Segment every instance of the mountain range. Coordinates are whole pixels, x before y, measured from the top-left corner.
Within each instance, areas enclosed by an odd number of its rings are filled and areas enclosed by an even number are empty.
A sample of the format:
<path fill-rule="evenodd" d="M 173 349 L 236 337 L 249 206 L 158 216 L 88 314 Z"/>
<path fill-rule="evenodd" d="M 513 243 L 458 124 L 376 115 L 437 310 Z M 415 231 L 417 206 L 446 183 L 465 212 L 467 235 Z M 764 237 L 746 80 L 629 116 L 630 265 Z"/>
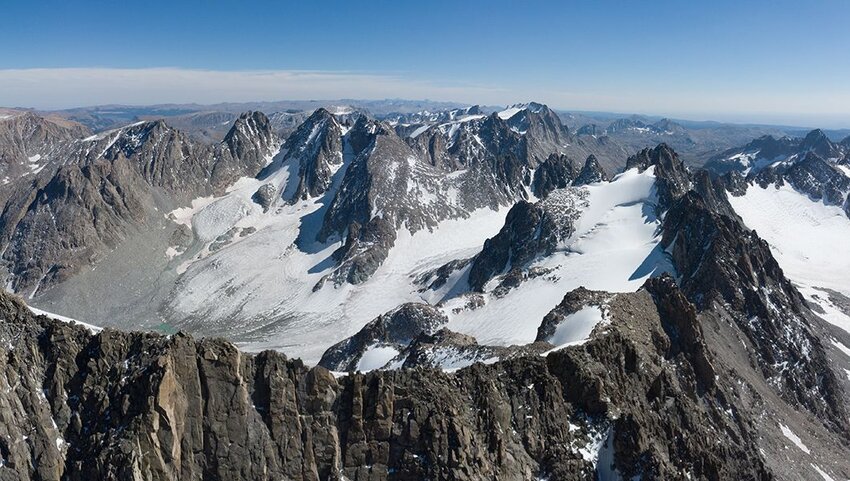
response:
<path fill-rule="evenodd" d="M 668 119 L 574 115 L 535 102 L 498 107 L 396 101 L 383 103 L 269 103 L 241 113 L 234 106 L 77 109 L 63 112 L 4 110 L 0 118 L 0 266 L 6 292 L 0 294 L 0 479 L 569 479 L 845 479 L 850 477 L 850 255 L 844 246 L 850 232 L 850 137 L 839 141 L 816 129 L 804 134 L 772 126 L 688 125 Z"/>

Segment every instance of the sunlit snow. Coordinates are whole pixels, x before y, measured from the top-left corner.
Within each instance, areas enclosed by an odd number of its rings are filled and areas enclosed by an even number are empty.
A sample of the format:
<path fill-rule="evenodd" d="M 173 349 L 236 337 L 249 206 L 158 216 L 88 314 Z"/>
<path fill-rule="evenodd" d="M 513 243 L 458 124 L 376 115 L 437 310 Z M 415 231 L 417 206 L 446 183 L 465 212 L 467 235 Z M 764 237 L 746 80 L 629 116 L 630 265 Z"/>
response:
<path fill-rule="evenodd" d="M 383 367 L 399 353 L 395 348 L 388 346 L 381 346 L 373 345 L 366 350 L 362 355 L 358 364 L 356 370 L 365 372 Z"/>
<path fill-rule="evenodd" d="M 828 288 L 850 296 L 850 250 L 843 248 L 850 237 L 850 220 L 841 207 L 829 205 L 813 200 L 786 184 L 780 187 L 770 186 L 762 188 L 757 185 L 750 186 L 743 197 L 729 196 L 729 201 L 748 227 L 755 230 L 759 236 L 768 242 L 773 254 L 787 276 L 800 286 L 800 290 L 808 299 L 821 305 L 827 312 L 824 319 L 850 332 L 850 319 L 829 304 L 812 298 L 815 293 L 822 299 L 826 299 L 827 295 L 814 287 Z"/>
<path fill-rule="evenodd" d="M 637 290 L 648 277 L 665 272 L 674 272 L 671 262 L 660 246 L 660 221 L 654 213 L 657 200 L 653 168 L 641 173 L 633 169 L 619 175 L 609 183 L 604 182 L 582 187 L 588 190 L 588 205 L 577 222 L 575 234 L 567 241 L 562 250 L 531 265 L 553 269 L 552 274 L 527 280 L 504 297 L 489 297 L 485 306 L 455 313 L 451 310 L 464 303 L 464 298 L 447 302 L 445 311 L 450 319 L 449 328 L 476 337 L 481 344 L 500 345 L 523 344 L 535 341 L 538 328 L 544 316 L 561 301 L 567 292 L 581 286 L 594 290 L 614 292 L 631 292 Z"/>
<path fill-rule="evenodd" d="M 596 306 L 588 306 L 568 316 L 557 326 L 555 331 L 549 342 L 559 347 L 563 347 L 585 342 L 589 336 L 594 327 L 603 320 L 603 314 L 600 308 Z"/>

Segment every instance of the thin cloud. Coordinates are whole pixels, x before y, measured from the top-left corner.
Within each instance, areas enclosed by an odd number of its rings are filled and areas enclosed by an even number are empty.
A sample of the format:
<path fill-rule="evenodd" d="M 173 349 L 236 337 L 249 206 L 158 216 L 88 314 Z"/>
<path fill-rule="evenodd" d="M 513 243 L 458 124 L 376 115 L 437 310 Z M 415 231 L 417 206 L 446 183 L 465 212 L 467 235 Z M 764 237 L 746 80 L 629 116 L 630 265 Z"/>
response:
<path fill-rule="evenodd" d="M 441 84 L 406 79 L 399 76 L 343 72 L 301 71 L 222 71 L 167 68 L 131 69 L 97 68 L 63 68 L 59 69 L 16 69 L 0 70 L 0 105 L 52 109 L 109 104 L 211 103 L 290 99 L 294 100 L 348 98 L 427 98 L 445 100 L 493 102 L 506 96 L 504 90 L 477 86 Z"/>
<path fill-rule="evenodd" d="M 452 79 L 436 81 L 410 79 L 403 75 L 337 71 L 302 71 L 280 70 L 230 71 L 172 68 L 120 69 L 116 68 L 42 68 L 36 69 L 0 69 L 0 107 L 32 107 L 45 110 L 109 104 L 147 105 L 169 103 L 192 103 L 205 104 L 283 100 L 321 100 L 345 98 L 372 99 L 398 98 L 455 101 L 473 104 L 498 105 L 534 100 L 562 109 L 624 112 L 726 121 L 778 123 L 830 127 L 850 127 L 850 92 L 820 91 L 795 92 L 701 91 L 679 85 L 676 89 L 643 88 L 635 83 L 621 89 L 601 91 L 594 85 L 572 84 L 568 77 L 563 80 L 563 85 L 572 85 L 570 90 L 540 88 L 502 88 L 498 86 L 465 83 Z"/>

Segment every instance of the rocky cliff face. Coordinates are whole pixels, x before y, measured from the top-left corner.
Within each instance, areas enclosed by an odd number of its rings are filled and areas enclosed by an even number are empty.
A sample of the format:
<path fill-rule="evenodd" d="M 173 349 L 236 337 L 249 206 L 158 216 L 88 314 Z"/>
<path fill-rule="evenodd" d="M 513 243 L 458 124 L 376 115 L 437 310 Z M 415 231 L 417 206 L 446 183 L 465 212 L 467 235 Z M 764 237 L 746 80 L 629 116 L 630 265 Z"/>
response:
<path fill-rule="evenodd" d="M 609 180 L 608 176 L 604 171 L 595 156 L 592 155 L 587 158 L 583 167 L 573 181 L 573 185 L 579 186 Z"/>
<path fill-rule="evenodd" d="M 117 245 L 131 233 L 152 226 L 162 230 L 163 212 L 201 196 L 220 195 L 241 176 L 257 174 L 270 159 L 277 145 L 267 118 L 260 112 L 250 112 L 240 116 L 222 142 L 212 146 L 200 144 L 161 121 L 143 122 L 66 144 L 57 167 L 40 172 L 30 184 L 19 183 L 10 191 L 0 221 L 0 242 L 3 246 L 2 262 L 10 284 L 14 291 L 35 294 L 39 289 L 64 281 Z"/>
<path fill-rule="evenodd" d="M 700 310 L 726 311 L 754 348 L 758 366 L 786 398 L 805 407 L 818 416 L 829 426 L 844 432 L 848 429 L 846 409 L 836 376 L 827 366 L 827 354 L 823 344 L 813 332 L 811 313 L 797 290 L 784 275 L 765 241 L 744 227 L 740 220 L 711 211 L 697 192 L 692 191 L 679 199 L 667 214 L 664 226 L 664 244 L 671 253 L 682 280 L 680 284 L 683 291 Z"/>
<path fill-rule="evenodd" d="M 755 426 L 724 414 L 745 412 L 726 373 L 716 370 L 693 310 L 671 281 L 653 281 L 638 293 L 615 295 L 608 305 L 612 324 L 586 344 L 542 356 L 523 357 L 490 365 L 479 364 L 453 374 L 430 370 L 389 371 L 335 377 L 323 368 L 308 368 L 273 351 L 249 356 L 222 341 L 104 331 L 94 336 L 84 328 L 32 316 L 19 301 L 4 295 L 0 303 L 3 312 L 0 401 L 2 470 L 12 479 L 273 479 L 595 479 L 616 473 L 622 477 L 724 479 L 768 479 L 772 476 L 759 451 Z M 718 429 L 726 435 L 724 443 L 714 443 Z"/>
<path fill-rule="evenodd" d="M 673 201 L 687 192 L 691 189 L 691 174 L 677 154 L 666 144 L 660 144 L 656 147 L 644 149 L 627 160 L 626 169 L 637 168 L 642 171 L 652 167 L 657 180 L 656 185 L 659 206 L 663 209 L 669 208 Z"/>
<path fill-rule="evenodd" d="M 330 187 L 332 174 L 343 164 L 342 127 L 334 116 L 323 108 L 319 108 L 287 139 L 286 152 L 283 158 L 283 162 L 296 162 L 298 179 L 294 192 L 285 194 L 292 202 L 321 195 Z"/>
<path fill-rule="evenodd" d="M 503 227 L 497 235 L 485 241 L 481 251 L 472 261 L 469 274 L 469 285 L 472 290 L 481 291 L 486 283 L 501 273 L 522 268 L 537 257 L 551 254 L 560 244 L 571 236 L 575 229 L 574 225 L 585 205 L 586 192 L 580 189 L 563 189 L 552 192 L 546 199 L 533 204 L 525 201 L 518 202 L 508 213 Z"/>
<path fill-rule="evenodd" d="M 545 198 L 548 194 L 554 190 L 564 188 L 571 184 L 577 174 L 577 170 L 573 161 L 563 154 L 552 154 L 543 162 L 535 170 L 531 187 L 534 194 L 541 198 Z"/>
<path fill-rule="evenodd" d="M 30 112 L 14 112 L 0 116 L 0 184 L 4 185 L 21 181 L 28 183 L 43 170 L 53 170 L 64 162 L 64 153 L 73 141 L 90 135 L 88 130 L 80 124 L 62 119 L 52 117 L 48 118 L 42 117 Z M 7 189 L 0 189 L 0 199 L 5 199 L 4 193 Z"/>

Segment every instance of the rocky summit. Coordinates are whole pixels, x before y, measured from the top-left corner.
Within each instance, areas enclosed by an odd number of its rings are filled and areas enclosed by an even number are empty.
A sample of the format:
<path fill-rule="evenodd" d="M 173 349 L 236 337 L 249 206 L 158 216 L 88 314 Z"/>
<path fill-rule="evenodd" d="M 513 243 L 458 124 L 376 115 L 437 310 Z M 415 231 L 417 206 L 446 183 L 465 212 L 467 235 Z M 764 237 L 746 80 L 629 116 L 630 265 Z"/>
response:
<path fill-rule="evenodd" d="M 250 480 L 611 480 L 630 479 L 779 480 L 850 479 L 850 258 L 843 247 L 850 232 L 848 145 L 819 130 L 801 136 L 761 134 L 737 143 L 750 127 L 729 135 L 722 148 L 704 132 L 672 120 L 637 117 L 588 119 L 535 102 L 497 106 L 347 102 L 291 104 L 277 111 L 195 110 L 140 117 L 117 125 L 74 111 L 73 120 L 54 114 L 17 111 L 0 119 L 0 252 L 5 290 L 0 291 L 0 480 Z"/>

